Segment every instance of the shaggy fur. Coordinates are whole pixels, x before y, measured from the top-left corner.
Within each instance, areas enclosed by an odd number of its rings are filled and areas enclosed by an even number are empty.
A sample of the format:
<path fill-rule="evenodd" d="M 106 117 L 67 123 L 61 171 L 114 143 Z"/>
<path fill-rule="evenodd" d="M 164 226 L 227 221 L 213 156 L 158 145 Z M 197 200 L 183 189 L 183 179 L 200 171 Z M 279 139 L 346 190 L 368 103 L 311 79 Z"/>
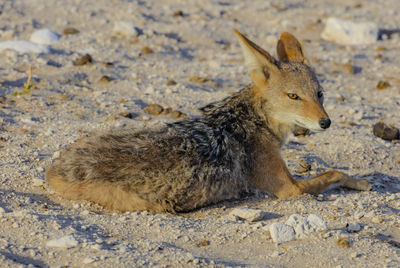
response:
<path fill-rule="evenodd" d="M 282 36 L 278 47 L 281 63 L 242 35 L 238 33 L 254 83 L 230 97 L 203 107 L 201 117 L 172 123 L 158 129 L 136 131 L 130 130 L 118 131 L 81 139 L 67 148 L 48 170 L 46 174 L 46 179 L 56 192 L 68 199 L 86 199 L 100 204 L 110 209 L 122 211 L 133 210 L 147 210 L 157 212 L 174 212 L 187 211 L 224 200 L 238 198 L 252 186 L 272 193 L 281 198 L 306 192 L 317 193 L 332 184 L 336 184 L 363 190 L 370 189 L 367 182 L 354 180 L 339 172 L 328 172 L 310 181 L 296 181 L 292 178 L 279 154 L 280 147 L 288 133 L 297 125 L 318 130 L 318 120 L 327 116 L 322 107 L 322 99 L 317 96 L 320 89 L 317 79 L 311 69 L 306 63 L 297 41 L 294 37 L 288 43 Z M 275 94 L 281 94 L 283 83 L 303 88 L 301 94 L 305 100 L 312 99 L 304 108 L 282 109 L 283 104 Z M 265 62 L 259 65 L 262 75 L 256 72 L 254 55 Z M 285 92 L 284 100 L 292 106 L 300 104 L 288 99 Z M 248 52 L 243 45 L 250 47 Z M 295 47 L 287 47 L 293 43 Z"/>

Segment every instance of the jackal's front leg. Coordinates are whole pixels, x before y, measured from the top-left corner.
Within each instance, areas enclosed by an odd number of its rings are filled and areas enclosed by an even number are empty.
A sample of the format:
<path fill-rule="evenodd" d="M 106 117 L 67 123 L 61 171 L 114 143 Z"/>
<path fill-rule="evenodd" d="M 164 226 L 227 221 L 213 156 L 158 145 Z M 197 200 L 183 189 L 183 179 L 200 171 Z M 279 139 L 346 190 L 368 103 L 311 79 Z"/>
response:
<path fill-rule="evenodd" d="M 336 171 L 329 171 L 311 179 L 303 181 L 296 181 L 303 192 L 313 194 L 317 194 L 331 188 L 340 186 L 352 189 L 365 191 L 371 189 L 370 184 L 365 180 L 358 180 L 354 179 L 343 173 Z"/>
<path fill-rule="evenodd" d="M 279 198 L 286 198 L 292 196 L 299 195 L 304 193 L 317 194 L 333 187 L 338 187 L 340 186 L 357 190 L 370 190 L 371 187 L 367 180 L 356 180 L 343 173 L 336 171 L 330 171 L 308 180 L 295 180 L 291 175 L 283 159 L 277 154 L 271 151 L 258 156 L 251 182 L 252 186 L 272 193 Z"/>

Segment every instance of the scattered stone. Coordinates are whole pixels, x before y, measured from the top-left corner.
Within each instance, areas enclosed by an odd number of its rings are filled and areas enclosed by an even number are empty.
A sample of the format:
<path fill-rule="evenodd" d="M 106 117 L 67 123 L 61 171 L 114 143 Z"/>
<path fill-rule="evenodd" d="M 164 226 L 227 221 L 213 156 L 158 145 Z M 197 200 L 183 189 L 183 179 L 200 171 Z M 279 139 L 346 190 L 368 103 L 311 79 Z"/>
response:
<path fill-rule="evenodd" d="M 21 53 L 48 53 L 51 51 L 47 47 L 42 45 L 27 41 L 19 40 L 15 40 L 17 41 L 8 41 L 0 42 L 0 52 L 7 49 L 14 50 Z"/>
<path fill-rule="evenodd" d="M 372 22 L 355 22 L 331 17 L 326 20 L 326 25 L 321 35 L 322 38 L 328 41 L 331 41 L 339 44 L 352 45 L 369 44 L 373 43 L 377 41 L 378 33 L 378 27 L 376 23 Z"/>
<path fill-rule="evenodd" d="M 103 65 L 105 67 L 110 67 L 114 66 L 114 63 L 112 62 L 104 62 Z"/>
<path fill-rule="evenodd" d="M 161 105 L 157 104 L 151 104 L 144 108 L 144 110 L 145 112 L 151 115 L 160 115 L 163 111 L 164 109 Z"/>
<path fill-rule="evenodd" d="M 167 85 L 169 86 L 173 86 L 177 84 L 177 82 L 172 79 L 170 79 L 167 81 Z"/>
<path fill-rule="evenodd" d="M 230 215 L 237 216 L 238 218 L 252 222 L 259 221 L 257 220 L 262 220 L 265 214 L 262 210 L 258 209 L 240 208 L 234 208 L 230 213 Z"/>
<path fill-rule="evenodd" d="M 286 224 L 278 223 L 274 223 L 270 225 L 270 231 L 271 237 L 274 242 L 279 244 L 280 243 L 287 242 L 295 239 L 295 232 L 292 226 Z"/>
<path fill-rule="evenodd" d="M 153 50 L 147 46 L 145 46 L 141 48 L 140 51 L 145 54 L 149 54 L 153 53 Z"/>
<path fill-rule="evenodd" d="M 356 222 L 351 222 L 353 223 L 347 223 L 346 228 L 347 232 L 358 232 L 362 229 L 361 228 L 360 224 Z"/>
<path fill-rule="evenodd" d="M 64 35 L 72 35 L 80 33 L 81 32 L 77 29 L 72 27 L 68 27 L 64 29 L 63 32 Z"/>
<path fill-rule="evenodd" d="M 209 245 L 210 245 L 210 241 L 206 240 L 204 240 L 200 241 L 197 245 L 199 247 L 205 247 Z"/>
<path fill-rule="evenodd" d="M 46 45 L 52 45 L 58 42 L 60 37 L 57 33 L 52 31 L 48 29 L 41 29 L 32 33 L 31 38 L 30 36 L 30 41 L 37 44 Z"/>
<path fill-rule="evenodd" d="M 5 213 L 5 209 L 2 207 L 0 207 L 0 215 L 1 215 Z"/>
<path fill-rule="evenodd" d="M 124 21 L 116 21 L 113 30 L 114 35 L 115 34 L 119 34 L 126 37 L 135 37 L 140 35 L 141 33 L 142 35 L 143 30 L 135 26 L 133 23 Z"/>
<path fill-rule="evenodd" d="M 383 80 L 379 81 L 376 87 L 376 89 L 381 89 L 379 90 L 385 89 L 389 87 L 390 87 L 390 86 L 389 82 L 385 81 L 381 81 Z"/>
<path fill-rule="evenodd" d="M 89 65 L 91 65 L 93 60 L 90 54 L 86 54 L 84 55 L 76 60 L 75 60 L 73 64 L 76 66 Z"/>
<path fill-rule="evenodd" d="M 299 174 L 305 173 L 311 170 L 311 165 L 304 160 L 305 159 L 300 159 L 299 162 L 300 168 L 295 171 L 297 173 L 301 173 Z"/>
<path fill-rule="evenodd" d="M 46 243 L 46 247 L 65 248 L 71 248 L 76 246 L 79 244 L 77 240 L 71 235 L 67 235 L 60 238 L 51 240 Z"/>
<path fill-rule="evenodd" d="M 377 122 L 373 127 L 373 134 L 378 137 L 382 138 L 382 139 L 390 141 L 400 139 L 400 133 L 399 129 L 393 126 L 385 124 L 384 122 Z"/>
<path fill-rule="evenodd" d="M 210 80 L 209 79 L 208 76 L 204 77 L 200 77 L 195 75 L 193 77 L 192 75 L 189 79 L 190 82 L 197 83 L 201 84 L 206 82 Z"/>
<path fill-rule="evenodd" d="M 350 248 L 350 245 L 348 241 L 347 237 L 341 237 L 343 238 L 339 238 L 337 241 L 337 244 L 342 247 L 349 248 Z"/>
<path fill-rule="evenodd" d="M 342 65 L 342 68 L 350 74 L 355 74 L 355 70 L 353 64 L 352 66 L 350 62 L 345 63 L 347 64 Z"/>
<path fill-rule="evenodd" d="M 179 111 L 172 111 L 170 114 L 170 116 L 174 119 L 184 119 L 189 117 L 186 114 Z"/>
<path fill-rule="evenodd" d="M 310 130 L 299 126 L 296 126 L 294 130 L 293 131 L 294 136 L 306 136 L 310 135 Z"/>
<path fill-rule="evenodd" d="M 99 80 L 99 82 L 104 83 L 110 82 L 112 80 L 111 77 L 110 77 L 106 75 L 102 76 Z"/>
<path fill-rule="evenodd" d="M 174 12 L 173 15 L 175 17 L 183 17 L 184 15 L 183 11 L 182 10 L 178 10 Z"/>
<path fill-rule="evenodd" d="M 311 226 L 312 227 L 316 230 L 319 231 L 327 230 L 328 229 L 327 224 L 323 219 L 318 216 L 314 214 L 310 214 L 307 218 L 307 220 Z"/>

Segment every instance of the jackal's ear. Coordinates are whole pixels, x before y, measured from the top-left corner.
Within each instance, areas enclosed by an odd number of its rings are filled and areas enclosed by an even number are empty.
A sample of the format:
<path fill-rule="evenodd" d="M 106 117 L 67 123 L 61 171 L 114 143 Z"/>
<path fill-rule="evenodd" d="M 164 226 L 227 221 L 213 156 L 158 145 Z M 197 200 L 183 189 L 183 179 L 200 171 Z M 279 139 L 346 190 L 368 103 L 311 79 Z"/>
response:
<path fill-rule="evenodd" d="M 304 50 L 302 46 L 295 36 L 287 32 L 283 32 L 285 33 L 282 33 L 279 40 L 277 44 L 277 53 L 280 61 L 287 62 L 297 62 L 301 63 L 308 64 L 308 60 L 305 56 Z"/>
<path fill-rule="evenodd" d="M 251 76 L 253 81 L 257 86 L 262 87 L 266 85 L 268 79 L 272 73 L 280 71 L 277 65 L 277 60 L 267 52 L 263 49 L 251 41 L 234 28 L 234 33 L 238 36 L 239 42 L 243 52 L 246 65 Z"/>

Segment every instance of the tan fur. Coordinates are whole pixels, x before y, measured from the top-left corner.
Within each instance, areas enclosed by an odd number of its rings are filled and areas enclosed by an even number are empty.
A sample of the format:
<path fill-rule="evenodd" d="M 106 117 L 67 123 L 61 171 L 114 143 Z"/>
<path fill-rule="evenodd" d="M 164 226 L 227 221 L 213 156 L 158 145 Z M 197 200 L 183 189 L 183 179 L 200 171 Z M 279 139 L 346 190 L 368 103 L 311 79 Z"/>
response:
<path fill-rule="evenodd" d="M 329 119 L 323 107 L 322 89 L 304 53 L 304 49 L 296 38 L 289 33 L 283 33 L 277 44 L 277 50 L 279 61 L 239 32 L 234 30 L 238 37 L 253 84 L 225 99 L 208 105 L 202 108 L 202 117 L 173 123 L 159 129 L 136 131 L 130 130 L 107 133 L 81 139 L 68 147 L 46 172 L 46 179 L 53 189 L 63 197 L 75 200 L 90 200 L 112 210 L 125 211 L 146 210 L 156 212 L 170 212 L 187 211 L 224 200 L 240 197 L 241 193 L 252 187 L 272 193 L 280 199 L 305 193 L 317 194 L 333 186 L 342 186 L 358 190 L 369 190 L 370 186 L 366 180 L 356 180 L 340 172 L 330 171 L 309 180 L 294 180 L 280 154 L 280 149 L 286 138 L 296 126 L 318 132 L 330 127 L 320 123 Z"/>
<path fill-rule="evenodd" d="M 48 182 L 59 195 L 67 199 L 76 200 L 88 200 L 101 205 L 108 209 L 122 212 L 129 211 L 147 210 L 148 211 L 163 211 L 162 207 L 156 205 L 158 204 L 151 203 L 141 198 L 134 193 L 123 190 L 120 186 L 116 186 L 111 183 L 103 182 L 98 183 L 92 182 L 67 182 L 61 177 L 54 174 L 53 175 L 51 170 L 45 174 Z"/>

